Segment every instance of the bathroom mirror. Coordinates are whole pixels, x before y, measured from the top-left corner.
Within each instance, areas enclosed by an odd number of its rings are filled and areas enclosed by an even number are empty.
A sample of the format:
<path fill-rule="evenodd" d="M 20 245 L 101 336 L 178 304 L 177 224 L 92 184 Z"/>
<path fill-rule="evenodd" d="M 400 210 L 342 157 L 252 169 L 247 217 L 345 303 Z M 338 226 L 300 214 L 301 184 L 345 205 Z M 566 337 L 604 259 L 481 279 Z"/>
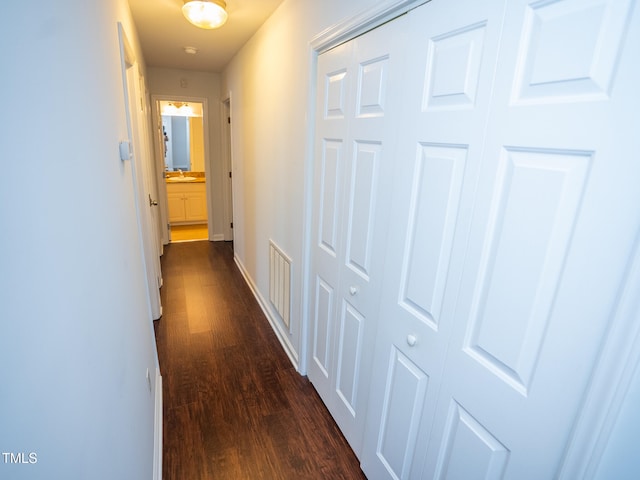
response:
<path fill-rule="evenodd" d="M 201 172 L 205 170 L 204 159 L 203 104 L 195 102 L 160 101 L 162 124 L 164 140 L 164 147 L 165 167 L 167 171 L 192 171 Z"/>

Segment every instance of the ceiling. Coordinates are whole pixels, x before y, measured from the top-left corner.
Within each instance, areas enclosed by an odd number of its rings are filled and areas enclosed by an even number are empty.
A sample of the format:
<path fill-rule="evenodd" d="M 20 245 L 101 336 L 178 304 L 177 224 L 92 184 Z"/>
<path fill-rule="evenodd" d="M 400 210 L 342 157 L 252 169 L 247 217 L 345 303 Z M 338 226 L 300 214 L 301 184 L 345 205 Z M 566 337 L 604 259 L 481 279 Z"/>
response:
<path fill-rule="evenodd" d="M 202 71 L 207 72 L 221 72 L 234 55 L 251 37 L 284 0 L 226 0 L 229 18 L 222 27 L 212 30 L 206 30 L 195 27 L 184 18 L 181 11 L 183 0 L 128 0 L 140 41 L 146 65 L 152 67 L 160 67 Z M 187 54 L 183 49 L 188 46 L 197 48 L 196 55 Z"/>

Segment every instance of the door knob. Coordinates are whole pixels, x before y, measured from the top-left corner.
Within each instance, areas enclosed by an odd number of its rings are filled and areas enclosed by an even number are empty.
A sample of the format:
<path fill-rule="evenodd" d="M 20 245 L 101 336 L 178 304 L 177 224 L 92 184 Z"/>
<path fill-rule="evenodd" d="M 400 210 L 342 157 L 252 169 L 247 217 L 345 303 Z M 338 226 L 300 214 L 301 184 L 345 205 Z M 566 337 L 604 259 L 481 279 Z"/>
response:
<path fill-rule="evenodd" d="M 151 195 L 149 193 L 149 205 L 152 206 L 157 206 L 158 204 L 158 202 L 152 199 Z"/>
<path fill-rule="evenodd" d="M 409 334 L 406 340 L 408 345 L 411 347 L 415 346 L 417 342 L 417 337 L 413 334 Z"/>
<path fill-rule="evenodd" d="M 358 288 L 354 286 L 352 286 L 349 288 L 349 292 L 352 297 L 358 293 Z"/>

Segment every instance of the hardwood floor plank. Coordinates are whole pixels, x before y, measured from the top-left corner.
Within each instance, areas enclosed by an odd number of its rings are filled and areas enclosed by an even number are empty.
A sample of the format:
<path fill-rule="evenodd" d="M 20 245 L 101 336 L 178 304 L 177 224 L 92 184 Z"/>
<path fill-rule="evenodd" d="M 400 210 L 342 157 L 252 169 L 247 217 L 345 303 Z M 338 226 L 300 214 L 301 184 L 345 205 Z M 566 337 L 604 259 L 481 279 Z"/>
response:
<path fill-rule="evenodd" d="M 294 369 L 234 262 L 230 243 L 205 241 L 172 244 L 166 247 L 162 262 L 164 285 L 162 289 L 163 317 L 154 324 L 164 391 L 164 437 L 163 460 L 164 480 L 259 479 L 277 480 L 300 479 L 364 479 L 358 461 L 307 378 L 299 375 Z"/>

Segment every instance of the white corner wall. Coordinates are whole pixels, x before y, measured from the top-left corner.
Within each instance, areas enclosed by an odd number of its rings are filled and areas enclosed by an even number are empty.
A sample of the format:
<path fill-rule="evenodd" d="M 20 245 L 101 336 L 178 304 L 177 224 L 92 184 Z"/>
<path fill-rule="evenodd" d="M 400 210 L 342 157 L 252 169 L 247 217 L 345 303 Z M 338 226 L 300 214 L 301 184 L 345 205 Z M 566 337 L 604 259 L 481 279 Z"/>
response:
<path fill-rule="evenodd" d="M 285 0 L 265 24 L 234 58 L 222 74 L 222 96 L 231 95 L 233 176 L 234 246 L 237 260 L 259 297 L 268 299 L 269 240 L 273 240 L 292 260 L 293 283 L 290 330 L 278 324 L 290 356 L 304 373 L 303 296 L 306 164 L 309 134 L 313 113 L 308 110 L 311 91 L 310 66 L 310 41 L 327 28 L 360 12 L 367 7 L 387 3 L 376 0 L 355 0 L 347 2 L 336 0 Z M 277 319 L 268 301 L 262 305 Z"/>
<path fill-rule="evenodd" d="M 119 161 L 118 142 L 127 138 L 117 23 L 121 21 L 134 48 L 139 51 L 126 0 L 87 2 L 72 0 L 35 0 L 31 2 L 4 2 L 0 8 L 0 40 L 3 45 L 3 74 L 0 78 L 4 117 L 0 131 L 1 163 L 5 180 L 0 188 L 0 363 L 0 478 L 39 480 L 44 479 L 142 480 L 152 478 L 156 356 L 153 328 L 147 306 L 143 262 L 137 230 L 130 163 Z M 150 371 L 151 389 L 147 385 L 146 371 Z"/>
<path fill-rule="evenodd" d="M 208 109 L 207 114 L 208 128 L 209 162 L 206 167 L 207 175 L 207 183 L 210 194 L 208 208 L 208 220 L 211 225 L 209 230 L 212 234 L 211 239 L 224 239 L 224 206 L 225 202 L 223 184 L 227 172 L 221 148 L 221 109 L 223 99 L 220 92 L 220 74 L 213 73 L 154 67 L 148 67 L 147 72 L 147 80 L 150 94 L 155 95 L 181 97 L 193 97 L 206 98 Z"/>

